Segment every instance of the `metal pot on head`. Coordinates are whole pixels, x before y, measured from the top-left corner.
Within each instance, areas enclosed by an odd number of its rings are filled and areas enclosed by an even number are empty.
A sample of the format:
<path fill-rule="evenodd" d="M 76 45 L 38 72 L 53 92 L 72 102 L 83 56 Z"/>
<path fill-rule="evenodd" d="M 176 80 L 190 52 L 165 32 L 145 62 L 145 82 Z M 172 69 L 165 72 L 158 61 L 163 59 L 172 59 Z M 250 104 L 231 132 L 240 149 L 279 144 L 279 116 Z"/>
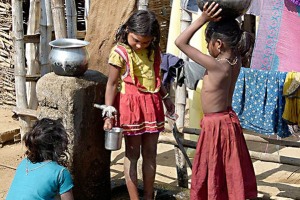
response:
<path fill-rule="evenodd" d="M 49 60 L 53 70 L 55 74 L 65 76 L 80 76 L 84 74 L 88 68 L 89 55 L 85 47 L 90 43 L 82 40 L 67 38 L 62 38 L 50 42 L 49 44 L 52 48 L 49 55 Z"/>
<path fill-rule="evenodd" d="M 222 19 L 235 18 L 236 18 L 246 13 L 246 12 L 249 8 L 252 0 L 197 0 L 198 7 L 199 7 L 201 11 L 203 11 L 203 7 L 206 2 L 210 2 L 208 3 L 214 2 L 218 3 L 220 8 L 222 8 L 222 12 L 221 13 Z"/>

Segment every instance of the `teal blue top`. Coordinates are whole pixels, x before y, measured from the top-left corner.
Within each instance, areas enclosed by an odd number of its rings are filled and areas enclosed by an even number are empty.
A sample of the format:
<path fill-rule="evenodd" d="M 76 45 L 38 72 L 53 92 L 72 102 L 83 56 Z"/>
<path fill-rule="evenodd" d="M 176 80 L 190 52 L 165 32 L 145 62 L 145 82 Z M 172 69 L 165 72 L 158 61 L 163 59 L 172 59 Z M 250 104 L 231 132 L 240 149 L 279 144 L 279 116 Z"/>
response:
<path fill-rule="evenodd" d="M 26 158 L 22 160 L 17 169 L 13 180 L 5 200 L 50 200 L 54 199 L 56 195 L 62 194 L 68 191 L 73 188 L 73 183 L 72 178 L 69 171 L 64 167 L 53 161 L 47 161 L 36 163 L 32 163 Z"/>

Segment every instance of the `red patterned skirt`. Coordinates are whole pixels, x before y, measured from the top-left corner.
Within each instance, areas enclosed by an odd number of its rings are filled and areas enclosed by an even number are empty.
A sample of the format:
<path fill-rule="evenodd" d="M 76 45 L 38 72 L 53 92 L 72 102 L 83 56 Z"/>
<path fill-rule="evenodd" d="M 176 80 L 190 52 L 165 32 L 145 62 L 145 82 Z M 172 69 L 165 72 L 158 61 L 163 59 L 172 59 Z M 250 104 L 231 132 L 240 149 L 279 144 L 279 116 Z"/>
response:
<path fill-rule="evenodd" d="M 201 122 L 202 131 L 197 144 L 196 153 L 194 159 L 192 172 L 191 193 L 191 200 L 240 200 L 249 199 L 257 197 L 257 188 L 256 179 L 252 163 L 237 115 L 229 107 L 229 111 L 207 114 L 205 114 Z"/>
<path fill-rule="evenodd" d="M 148 93 L 139 91 L 135 85 L 130 84 L 126 84 L 125 89 L 126 91 L 125 95 L 119 92 L 116 97 L 115 106 L 119 113 L 118 114 L 117 125 L 123 129 L 123 135 L 140 135 L 144 133 L 155 133 L 160 132 L 164 130 L 164 125 L 165 121 L 164 114 L 164 110 L 161 97 L 159 93 Z"/>

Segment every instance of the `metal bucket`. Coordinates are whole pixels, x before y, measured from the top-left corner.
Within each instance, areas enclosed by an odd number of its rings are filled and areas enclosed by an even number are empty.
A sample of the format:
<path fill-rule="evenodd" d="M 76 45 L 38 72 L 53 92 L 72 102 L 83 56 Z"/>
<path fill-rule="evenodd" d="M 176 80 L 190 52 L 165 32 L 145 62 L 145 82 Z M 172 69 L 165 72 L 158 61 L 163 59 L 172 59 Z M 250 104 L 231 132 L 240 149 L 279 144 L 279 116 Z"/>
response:
<path fill-rule="evenodd" d="M 105 148 L 108 150 L 112 150 L 112 151 L 121 149 L 122 144 L 122 139 L 123 133 L 122 135 L 123 129 L 118 127 L 114 127 L 110 130 L 105 131 Z"/>
<path fill-rule="evenodd" d="M 88 68 L 88 65 L 89 55 L 86 49 L 86 47 L 89 43 L 89 42 L 81 40 L 68 38 L 62 38 L 50 42 L 49 44 L 52 48 L 52 49 L 49 55 L 49 60 L 51 64 L 53 70 L 55 74 L 65 76 L 79 76 L 83 75 Z"/>

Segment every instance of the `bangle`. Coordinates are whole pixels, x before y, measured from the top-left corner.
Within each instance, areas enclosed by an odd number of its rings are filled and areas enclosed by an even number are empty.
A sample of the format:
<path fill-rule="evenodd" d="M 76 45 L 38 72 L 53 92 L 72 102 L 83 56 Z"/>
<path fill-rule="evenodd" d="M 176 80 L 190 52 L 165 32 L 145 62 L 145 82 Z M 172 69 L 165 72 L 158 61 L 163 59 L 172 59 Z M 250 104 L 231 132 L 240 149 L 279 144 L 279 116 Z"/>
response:
<path fill-rule="evenodd" d="M 169 93 L 165 93 L 167 94 L 163 97 L 162 96 L 162 100 L 164 100 L 168 98 L 169 97 Z"/>

